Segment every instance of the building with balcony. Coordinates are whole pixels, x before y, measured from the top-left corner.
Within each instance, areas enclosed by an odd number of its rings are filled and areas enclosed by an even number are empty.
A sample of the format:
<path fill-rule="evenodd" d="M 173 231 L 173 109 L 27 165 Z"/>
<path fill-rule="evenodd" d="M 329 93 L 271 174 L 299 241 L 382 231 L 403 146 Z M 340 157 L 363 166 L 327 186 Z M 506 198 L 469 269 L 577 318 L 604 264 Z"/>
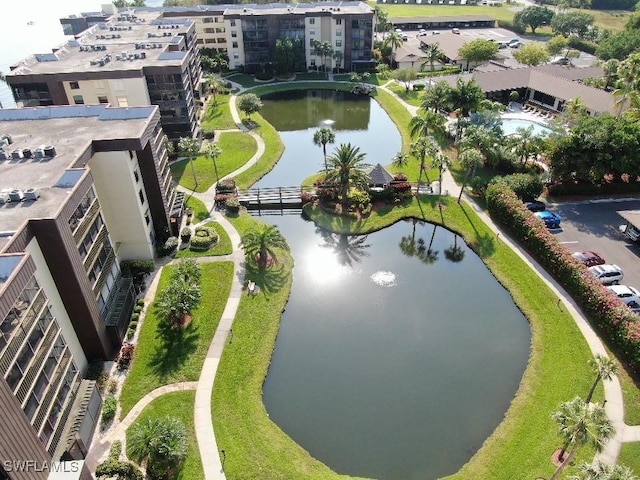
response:
<path fill-rule="evenodd" d="M 0 458 L 7 462 L 34 461 L 42 462 L 84 458 L 98 419 L 101 398 L 93 383 L 82 379 L 90 360 L 112 358 L 122 343 L 136 299 L 131 279 L 121 277 L 120 262 L 129 259 L 153 259 L 155 239 L 165 234 L 170 224 L 170 206 L 176 200 L 168 169 L 159 112 L 157 106 L 118 108 L 99 106 L 61 106 L 0 110 L 0 401 L 4 412 L 0 427 Z M 48 472 L 33 470 L 20 473 L 7 469 L 7 464 L 0 463 L 0 479 L 46 479 Z"/>
<path fill-rule="evenodd" d="M 144 9 L 135 14 L 121 12 L 86 30 L 76 38 L 54 49 L 51 53 L 35 54 L 12 66 L 6 78 L 18 106 L 81 105 L 107 104 L 119 107 L 155 105 L 159 107 L 164 132 L 172 139 L 195 136 L 198 132 L 197 120 L 201 70 L 194 22 L 185 18 L 163 19 L 159 10 Z"/>

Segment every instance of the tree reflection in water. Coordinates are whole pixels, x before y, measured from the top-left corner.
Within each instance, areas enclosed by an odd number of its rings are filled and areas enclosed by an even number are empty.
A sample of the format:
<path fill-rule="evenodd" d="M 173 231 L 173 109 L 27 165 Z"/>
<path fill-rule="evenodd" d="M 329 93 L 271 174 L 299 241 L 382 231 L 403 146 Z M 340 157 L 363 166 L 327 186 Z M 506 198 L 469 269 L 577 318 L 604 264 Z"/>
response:
<path fill-rule="evenodd" d="M 420 221 L 414 218 L 412 220 L 413 226 L 411 236 L 402 236 L 399 246 L 403 254 L 409 257 L 414 257 L 427 265 L 435 263 L 438 259 L 439 251 L 431 249 L 432 247 L 435 236 L 437 225 L 435 225 L 428 245 L 426 245 L 423 238 L 416 238 L 416 224 Z"/>
<path fill-rule="evenodd" d="M 321 236 L 325 243 L 320 246 L 330 248 L 334 251 L 337 260 L 340 265 L 352 266 L 354 263 L 358 263 L 364 257 L 370 255 L 367 251 L 371 244 L 366 243 L 367 239 L 367 235 L 361 236 L 334 233 L 321 229 L 315 229 Z"/>

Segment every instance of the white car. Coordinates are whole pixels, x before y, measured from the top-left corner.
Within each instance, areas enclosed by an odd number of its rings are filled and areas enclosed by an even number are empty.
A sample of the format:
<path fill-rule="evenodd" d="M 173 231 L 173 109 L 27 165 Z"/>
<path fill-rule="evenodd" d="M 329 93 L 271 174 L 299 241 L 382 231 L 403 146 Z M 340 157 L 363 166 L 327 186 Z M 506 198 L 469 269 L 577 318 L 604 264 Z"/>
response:
<path fill-rule="evenodd" d="M 417 36 L 425 36 L 429 33 L 424 29 L 420 29 L 417 34 Z"/>
<path fill-rule="evenodd" d="M 624 275 L 622 269 L 616 265 L 612 264 L 604 264 L 593 266 L 588 268 L 591 273 L 597 278 L 599 279 L 602 284 L 606 285 L 619 284 L 622 280 Z"/>
<path fill-rule="evenodd" d="M 635 288 L 630 286 L 624 285 L 613 285 L 607 287 L 610 291 L 617 295 L 624 303 L 628 305 L 637 307 L 640 303 L 640 292 Z"/>

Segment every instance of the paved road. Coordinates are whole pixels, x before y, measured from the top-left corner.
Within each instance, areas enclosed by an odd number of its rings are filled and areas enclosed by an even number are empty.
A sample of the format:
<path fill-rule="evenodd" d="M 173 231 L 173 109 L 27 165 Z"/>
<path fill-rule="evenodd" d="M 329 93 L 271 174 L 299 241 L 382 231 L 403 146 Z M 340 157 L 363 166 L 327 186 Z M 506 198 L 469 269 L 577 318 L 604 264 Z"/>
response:
<path fill-rule="evenodd" d="M 572 251 L 579 251 L 592 250 L 598 252 L 610 263 L 615 263 L 623 269 L 625 276 L 623 283 L 640 288 L 640 245 L 630 241 L 618 231 L 618 227 L 626 222 L 615 212 L 619 210 L 640 210 L 640 199 L 634 200 L 584 202 L 566 203 L 551 205 L 549 209 L 558 213 L 562 216 L 562 232 L 557 234 L 558 240 L 562 242 Z"/>

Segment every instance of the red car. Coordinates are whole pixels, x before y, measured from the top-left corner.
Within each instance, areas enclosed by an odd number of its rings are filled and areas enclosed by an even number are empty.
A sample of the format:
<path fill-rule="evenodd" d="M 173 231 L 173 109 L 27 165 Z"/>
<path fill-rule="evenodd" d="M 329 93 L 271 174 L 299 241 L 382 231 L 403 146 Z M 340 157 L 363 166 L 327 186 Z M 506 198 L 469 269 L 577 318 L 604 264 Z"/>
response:
<path fill-rule="evenodd" d="M 587 251 L 583 252 L 577 252 L 573 253 L 573 256 L 583 263 L 589 267 L 597 265 L 602 265 L 606 263 L 604 258 L 598 254 L 592 251 Z"/>

